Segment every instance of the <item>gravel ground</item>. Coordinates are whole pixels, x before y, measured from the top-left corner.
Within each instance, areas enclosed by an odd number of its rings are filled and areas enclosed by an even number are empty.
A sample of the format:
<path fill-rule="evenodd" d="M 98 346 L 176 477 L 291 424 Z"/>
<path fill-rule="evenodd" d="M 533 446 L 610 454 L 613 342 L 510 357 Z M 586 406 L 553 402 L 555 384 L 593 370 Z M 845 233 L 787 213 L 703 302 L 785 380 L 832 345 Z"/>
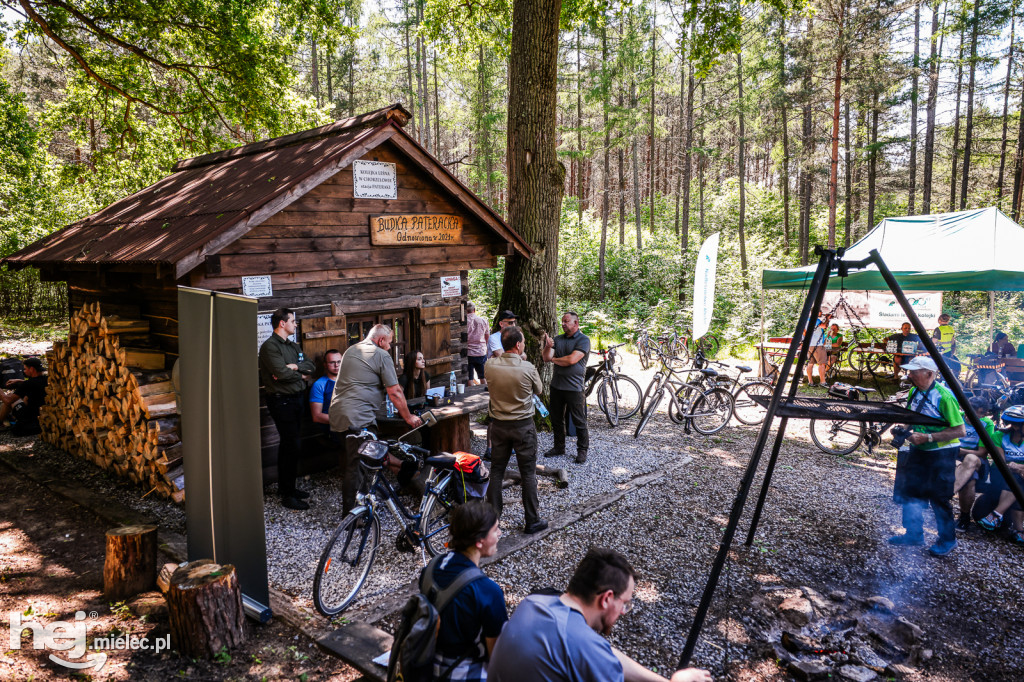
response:
<path fill-rule="evenodd" d="M 786 675 L 761 654 L 763 615 L 754 604 L 764 586 L 812 587 L 825 595 L 836 588 L 861 597 L 884 595 L 896 603 L 896 612 L 921 626 L 936 655 L 911 676 L 912 680 L 1019 679 L 1019 656 L 1024 647 L 1020 586 L 1024 583 L 1024 550 L 987 534 L 968 535 L 950 557 L 935 560 L 916 548 L 892 548 L 884 540 L 899 529 L 899 512 L 890 500 L 893 465 L 886 447 L 870 458 L 863 449 L 846 458 L 823 455 L 810 443 L 804 423 L 791 422 L 754 547 L 734 546 L 692 663 L 733 679 L 787 679 Z M 666 670 L 677 662 L 756 435 L 756 428 L 731 426 L 715 436 L 686 435 L 663 414 L 656 416 L 640 440 L 633 440 L 634 418 L 611 430 L 597 409 L 590 410 L 591 457 L 581 466 L 564 457 L 546 461 L 569 469 L 570 487 L 560 490 L 544 477 L 540 479 L 541 514 L 550 520 L 563 518 L 598 498 L 626 490 L 624 495 L 601 511 L 537 539 L 488 566 L 486 570 L 504 588 L 511 608 L 533 589 L 545 586 L 564 587 L 577 561 L 591 544 L 610 545 L 629 556 L 641 575 L 634 612 L 621 620 L 613 636 L 616 644 L 647 665 Z M 304 513 L 284 510 L 271 493 L 264 498 L 271 583 L 292 595 L 297 603 L 310 607 L 311 578 L 321 549 L 340 516 L 340 482 L 335 472 L 325 472 L 306 481 L 314 508 Z M 41 443 L 13 448 L 9 436 L 0 435 L 5 456 L 46 456 L 57 477 L 78 480 L 158 517 L 173 530 L 183 531 L 183 511 L 161 500 L 139 499 L 139 491 Z M 421 566 L 418 554 L 400 554 L 392 542 L 399 528 L 386 516 L 382 536 L 386 540 L 370 580 L 345 618 L 379 620 L 381 607 L 395 602 Z M 521 543 L 522 512 L 518 485 L 507 489 L 501 550 Z M 645 387 L 650 374 L 627 362 L 627 372 Z M 540 452 L 551 446 L 551 434 L 540 434 Z M 926 514 L 926 533 L 934 535 L 934 525 Z M 742 522 L 737 538 L 745 538 L 746 521 Z M 474 451 L 482 451 L 483 443 L 474 438 Z"/>

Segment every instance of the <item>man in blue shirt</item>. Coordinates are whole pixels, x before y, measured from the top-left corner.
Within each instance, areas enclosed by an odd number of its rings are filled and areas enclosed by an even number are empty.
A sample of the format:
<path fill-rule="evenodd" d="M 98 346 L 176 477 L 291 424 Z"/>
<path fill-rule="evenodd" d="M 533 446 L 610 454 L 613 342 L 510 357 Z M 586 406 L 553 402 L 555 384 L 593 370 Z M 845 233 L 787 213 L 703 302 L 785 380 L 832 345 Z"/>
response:
<path fill-rule="evenodd" d="M 523 600 L 503 630 L 493 650 L 488 670 L 488 679 L 492 682 L 578 682 L 665 681 L 663 677 L 647 669 L 610 645 L 602 635 L 608 635 L 618 618 L 631 610 L 636 573 L 625 557 L 611 549 L 591 548 L 578 566 L 565 593 L 558 595 L 532 595 Z M 691 668 L 673 673 L 671 682 L 711 682 L 711 675 L 707 671 Z"/>
<path fill-rule="evenodd" d="M 336 349 L 331 349 L 324 353 L 325 376 L 318 378 L 311 387 L 309 399 L 311 416 L 313 423 L 319 425 L 317 429 L 329 435 L 329 409 L 335 385 L 342 362 L 342 353 Z"/>

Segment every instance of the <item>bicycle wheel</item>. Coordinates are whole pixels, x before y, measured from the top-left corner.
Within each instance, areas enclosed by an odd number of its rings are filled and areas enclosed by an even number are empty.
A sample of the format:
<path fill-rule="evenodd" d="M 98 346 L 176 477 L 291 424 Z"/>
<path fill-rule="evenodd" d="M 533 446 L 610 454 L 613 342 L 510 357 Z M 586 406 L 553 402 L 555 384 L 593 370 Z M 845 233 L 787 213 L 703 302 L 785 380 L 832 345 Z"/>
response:
<path fill-rule="evenodd" d="M 677 424 L 681 424 L 686 420 L 686 416 L 689 410 L 688 395 L 691 391 L 684 387 L 680 387 L 675 390 L 674 394 L 667 407 L 667 413 L 672 422 Z"/>
<path fill-rule="evenodd" d="M 734 400 L 734 413 L 738 421 L 746 425 L 757 425 L 762 423 L 767 412 L 767 409 L 754 400 L 754 396 L 770 398 L 773 392 L 772 386 L 765 382 L 756 381 L 745 384 L 736 392 Z"/>
<path fill-rule="evenodd" d="M 614 382 L 606 375 L 602 380 L 598 388 L 598 404 L 610 425 L 614 427 L 618 425 L 619 419 L 618 397 Z"/>
<path fill-rule="evenodd" d="M 699 350 L 708 358 L 713 358 L 718 352 L 720 345 L 719 339 L 711 334 L 706 334 L 695 343 L 695 348 Z"/>
<path fill-rule="evenodd" d="M 450 498 L 449 487 L 451 480 L 451 473 L 433 485 L 433 492 L 429 494 L 424 505 L 420 525 L 420 533 L 427 551 L 431 556 L 435 556 L 446 551 L 450 536 L 448 528 L 448 522 L 449 513 L 454 506 Z"/>
<path fill-rule="evenodd" d="M 693 427 L 697 432 L 706 435 L 716 433 L 726 426 L 733 413 L 733 397 L 726 389 L 716 387 L 695 398 L 688 416 Z"/>
<path fill-rule="evenodd" d="M 644 411 L 642 416 L 634 432 L 634 438 L 638 438 L 641 433 L 655 413 L 663 397 L 663 393 L 660 389 L 656 396 L 651 396 L 651 399 L 647 403 L 647 407 Z"/>
<path fill-rule="evenodd" d="M 840 455 L 849 454 L 858 448 L 864 439 L 865 429 L 865 423 L 842 420 L 812 419 L 810 425 L 810 433 L 812 440 L 819 449 L 826 453 Z"/>
<path fill-rule="evenodd" d="M 645 341 L 637 344 L 637 351 L 642 369 L 646 370 L 650 368 L 651 364 L 651 350 L 648 342 Z"/>
<path fill-rule="evenodd" d="M 618 400 L 618 404 L 619 420 L 627 419 L 633 416 L 641 409 L 642 401 L 642 390 L 639 384 L 633 379 L 627 376 L 621 375 L 616 375 L 615 380 L 615 390 Z"/>
<path fill-rule="evenodd" d="M 351 513 L 339 524 L 320 557 L 313 585 L 313 600 L 318 611 L 328 617 L 337 615 L 349 606 L 365 582 L 374 562 L 380 539 L 379 520 L 365 508 L 357 513 Z"/>
<path fill-rule="evenodd" d="M 646 412 L 646 408 L 653 399 L 656 391 L 660 391 L 660 382 L 661 378 L 660 374 L 656 374 L 652 379 L 645 391 L 641 399 L 640 408 L 641 412 Z"/>

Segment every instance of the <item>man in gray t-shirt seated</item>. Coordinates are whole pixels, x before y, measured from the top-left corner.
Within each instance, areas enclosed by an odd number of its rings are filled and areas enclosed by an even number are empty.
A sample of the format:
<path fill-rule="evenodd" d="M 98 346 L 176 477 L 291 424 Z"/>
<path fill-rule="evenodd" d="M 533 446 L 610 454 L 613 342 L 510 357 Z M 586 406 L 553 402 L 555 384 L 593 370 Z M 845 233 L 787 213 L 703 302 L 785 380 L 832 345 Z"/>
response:
<path fill-rule="evenodd" d="M 332 437 L 343 442 L 342 463 L 342 477 L 343 515 L 354 507 L 360 482 L 358 451 L 361 440 L 356 437 L 364 428 L 375 426 L 376 413 L 384 403 L 385 395 L 390 398 L 402 419 L 413 429 L 422 423 L 420 418 L 409 411 L 402 388 L 399 384 L 390 351 L 393 333 L 386 325 L 378 324 L 373 327 L 365 339 L 349 347 L 344 354 L 330 403 L 329 420 Z"/>
<path fill-rule="evenodd" d="M 666 681 L 663 677 L 644 667 L 612 646 L 602 635 L 608 635 L 619 617 L 631 611 L 636 573 L 625 557 L 613 550 L 592 547 L 577 567 L 566 592 L 560 595 L 532 595 L 525 598 L 504 627 L 494 647 L 488 668 L 488 681 L 493 682 L 570 682 Z M 707 671 L 691 668 L 674 673 L 670 682 L 711 682 L 712 677 Z"/>
<path fill-rule="evenodd" d="M 569 311 L 562 316 L 561 322 L 564 333 L 552 339 L 545 332 L 542 342 L 542 360 L 554 364 L 554 372 L 550 387 L 550 408 L 555 447 L 545 453 L 546 458 L 565 454 L 565 420 L 567 414 L 571 415 L 577 434 L 577 464 L 586 462 L 589 446 L 589 436 L 585 411 L 584 380 L 587 361 L 590 350 L 590 339 L 580 331 L 579 318 L 575 312 Z"/>

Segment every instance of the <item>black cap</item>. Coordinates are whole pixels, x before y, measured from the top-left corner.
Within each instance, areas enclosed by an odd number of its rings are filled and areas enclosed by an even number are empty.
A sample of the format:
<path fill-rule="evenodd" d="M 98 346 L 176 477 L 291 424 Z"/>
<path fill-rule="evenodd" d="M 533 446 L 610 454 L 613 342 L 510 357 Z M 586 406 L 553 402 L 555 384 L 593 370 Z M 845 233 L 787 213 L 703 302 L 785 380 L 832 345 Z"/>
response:
<path fill-rule="evenodd" d="M 511 319 L 517 319 L 517 315 L 513 312 L 509 310 L 504 310 L 499 313 L 498 317 L 498 321 L 501 321 Z"/>

